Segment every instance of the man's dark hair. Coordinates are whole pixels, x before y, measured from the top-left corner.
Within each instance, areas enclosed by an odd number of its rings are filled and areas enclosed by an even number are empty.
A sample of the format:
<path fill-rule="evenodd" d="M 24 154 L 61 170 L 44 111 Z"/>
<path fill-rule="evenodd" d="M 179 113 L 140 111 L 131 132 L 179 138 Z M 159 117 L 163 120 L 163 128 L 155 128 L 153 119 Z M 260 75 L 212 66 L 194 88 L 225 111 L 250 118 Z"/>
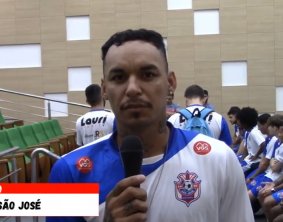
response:
<path fill-rule="evenodd" d="M 190 99 L 194 98 L 198 98 L 203 99 L 204 97 L 204 92 L 202 88 L 200 86 L 196 85 L 192 85 L 188 87 L 185 92 L 184 97 Z"/>
<path fill-rule="evenodd" d="M 163 39 L 162 35 L 156 32 L 157 31 L 142 29 L 134 30 L 128 29 L 128 30 L 120 32 L 118 32 L 111 36 L 109 40 L 103 45 L 101 49 L 102 53 L 103 67 L 105 63 L 105 58 L 108 52 L 109 48 L 113 45 L 120 46 L 126 42 L 132 41 L 136 41 L 138 40 L 150 43 L 156 47 L 161 53 L 164 58 L 166 66 L 166 70 L 168 71 L 168 64 L 165 45 Z"/>
<path fill-rule="evenodd" d="M 259 123 L 263 125 L 267 123 L 269 118 L 271 117 L 271 115 L 267 113 L 263 113 L 265 114 L 260 115 L 257 120 L 258 122 Z"/>
<path fill-rule="evenodd" d="M 89 104 L 92 106 L 95 106 L 100 104 L 102 99 L 101 91 L 101 87 L 99 85 L 95 84 L 92 84 L 88 86 L 85 90 L 85 95 Z"/>
<path fill-rule="evenodd" d="M 267 126 L 273 126 L 279 128 L 282 126 L 283 126 L 283 116 L 278 114 L 276 114 L 272 116 L 268 119 L 267 124 Z"/>
<path fill-rule="evenodd" d="M 241 109 L 239 107 L 235 106 L 234 106 L 232 107 L 231 107 L 227 114 L 228 115 L 233 115 L 237 116 L 238 112 L 239 113 Z"/>
<path fill-rule="evenodd" d="M 237 116 L 237 119 L 241 122 L 239 123 L 244 124 L 250 128 L 252 128 L 256 126 L 257 125 L 258 113 L 256 109 L 249 107 L 245 107 L 241 109 Z"/>
<path fill-rule="evenodd" d="M 207 90 L 203 90 L 204 94 L 204 95 L 208 96 L 209 95 Z"/>

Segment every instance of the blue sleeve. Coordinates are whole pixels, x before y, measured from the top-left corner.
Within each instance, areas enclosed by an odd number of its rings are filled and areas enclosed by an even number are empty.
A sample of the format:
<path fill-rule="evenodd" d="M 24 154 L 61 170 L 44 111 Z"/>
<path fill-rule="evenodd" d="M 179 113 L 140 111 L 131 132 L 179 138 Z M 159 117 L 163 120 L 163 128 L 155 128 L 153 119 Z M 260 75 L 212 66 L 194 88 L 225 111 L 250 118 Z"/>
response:
<path fill-rule="evenodd" d="M 221 131 L 220 135 L 219 140 L 225 142 L 228 146 L 232 145 L 232 139 L 228 125 L 225 119 L 222 116 L 221 127 Z"/>
<path fill-rule="evenodd" d="M 117 130 L 116 119 L 114 119 L 113 126 L 113 132 Z"/>
<path fill-rule="evenodd" d="M 70 170 L 64 158 L 62 158 L 58 160 L 52 168 L 49 180 L 49 183 L 73 183 L 72 175 Z M 81 217 L 46 217 L 46 222 L 85 222 L 85 220 Z"/>

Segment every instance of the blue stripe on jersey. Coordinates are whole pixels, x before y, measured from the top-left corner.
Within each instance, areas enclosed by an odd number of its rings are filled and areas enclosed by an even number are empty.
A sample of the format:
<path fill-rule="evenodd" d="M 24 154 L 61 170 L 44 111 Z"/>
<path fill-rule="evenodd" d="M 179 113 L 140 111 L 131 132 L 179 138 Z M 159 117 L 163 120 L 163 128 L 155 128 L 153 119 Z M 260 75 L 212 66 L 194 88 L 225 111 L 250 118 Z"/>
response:
<path fill-rule="evenodd" d="M 221 132 L 219 138 L 219 140 L 225 142 L 228 146 L 232 145 L 233 141 L 232 143 L 232 138 L 230 132 L 229 127 L 225 119 L 223 118 L 225 117 L 222 117 L 221 126 Z"/>
<path fill-rule="evenodd" d="M 274 158 L 275 157 L 275 153 L 278 148 L 279 148 L 282 143 L 279 141 L 279 139 L 275 142 L 273 152 L 271 158 Z"/>
<path fill-rule="evenodd" d="M 114 132 L 109 139 L 100 140 L 70 153 L 58 160 L 52 169 L 49 183 L 99 183 L 99 204 L 105 202 L 106 196 L 120 180 L 124 179 L 124 170 L 118 147 L 114 139 L 117 132 Z M 172 157 L 187 146 L 198 134 L 197 133 L 174 128 L 170 122 L 166 123 L 171 129 L 170 137 L 168 143 L 168 152 L 165 161 L 169 160 Z M 77 169 L 76 162 L 82 157 L 89 157 L 93 163 L 93 169 L 88 173 L 82 173 Z M 146 176 L 153 172 L 164 163 L 164 158 L 155 163 L 142 166 L 142 173 Z"/>
<path fill-rule="evenodd" d="M 269 143 L 273 137 L 272 135 L 271 137 L 267 137 L 265 140 L 265 146 L 263 150 L 263 155 L 266 156 L 267 152 L 267 147 Z"/>

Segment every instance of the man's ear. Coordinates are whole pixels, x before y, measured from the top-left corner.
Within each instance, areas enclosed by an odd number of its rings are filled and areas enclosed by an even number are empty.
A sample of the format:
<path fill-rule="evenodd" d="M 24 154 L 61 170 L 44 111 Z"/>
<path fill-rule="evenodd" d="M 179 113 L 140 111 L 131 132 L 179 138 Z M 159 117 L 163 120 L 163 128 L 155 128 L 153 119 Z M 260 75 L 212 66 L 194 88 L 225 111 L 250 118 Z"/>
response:
<path fill-rule="evenodd" d="M 175 91 L 177 87 L 177 82 L 175 74 L 173 71 L 170 71 L 168 75 L 168 82 L 171 87 L 172 90 Z"/>
<path fill-rule="evenodd" d="M 107 94 L 105 84 L 105 82 L 103 78 L 101 80 L 101 92 L 103 97 Z"/>

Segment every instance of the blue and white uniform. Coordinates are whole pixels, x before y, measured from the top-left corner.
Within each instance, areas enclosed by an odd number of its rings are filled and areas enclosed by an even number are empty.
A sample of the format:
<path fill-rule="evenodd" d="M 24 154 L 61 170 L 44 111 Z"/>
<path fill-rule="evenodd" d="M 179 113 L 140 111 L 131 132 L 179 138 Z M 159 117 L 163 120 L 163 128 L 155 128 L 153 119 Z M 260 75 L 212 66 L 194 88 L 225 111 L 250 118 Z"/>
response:
<path fill-rule="evenodd" d="M 147 222 L 171 222 L 175 221 L 182 222 L 194 221 L 201 222 L 217 222 L 221 221 L 230 222 L 254 222 L 254 220 L 242 170 L 234 153 L 224 142 L 193 132 L 174 128 L 168 121 L 168 125 L 171 129 L 168 144 L 167 153 L 152 157 L 143 159 L 142 172 L 146 177 L 146 181 L 140 187 L 147 191 L 148 196 L 147 200 L 149 204 L 152 203 L 147 213 Z M 47 222 L 102 222 L 104 214 L 105 204 L 106 197 L 119 181 L 124 180 L 124 170 L 118 147 L 115 141 L 117 131 L 94 142 L 67 154 L 57 161 L 53 167 L 50 178 L 50 183 L 99 183 L 100 188 L 99 191 L 100 216 L 96 218 L 68 217 L 53 217 L 47 218 Z M 87 164 L 79 165 L 76 163 L 83 161 Z M 83 203 L 78 203 L 78 206 Z"/>
<path fill-rule="evenodd" d="M 243 162 L 241 163 L 243 171 L 246 172 L 247 172 L 251 169 L 251 165 L 255 163 L 259 163 L 261 161 L 261 157 L 262 155 L 258 158 L 254 160 L 250 160 L 251 155 L 252 156 L 256 156 L 260 148 L 260 146 L 264 141 L 265 143 L 265 138 L 263 134 L 259 131 L 257 127 L 254 127 L 249 133 L 247 137 L 246 144 L 248 154 L 245 158 Z"/>
<path fill-rule="evenodd" d="M 113 133 L 114 127 L 114 121 L 115 117 L 114 113 L 109 110 L 105 109 L 94 109 L 96 110 L 92 110 L 79 118 L 76 123 L 76 133 L 77 131 L 76 141 L 79 146 L 82 146 L 92 142 L 102 137 L 111 133 Z"/>
<path fill-rule="evenodd" d="M 212 112 L 207 116 L 206 121 L 214 138 L 224 142 L 229 146 L 232 145 L 232 138 L 230 132 L 229 127 L 224 117 L 216 112 Z M 176 113 L 169 118 L 168 121 L 172 123 L 175 128 L 179 128 L 183 129 L 186 125 L 187 121 L 187 119 L 179 113 Z M 192 105 L 186 107 L 187 111 L 188 109 L 192 114 L 196 107 L 197 108 L 201 111 L 205 108 L 205 107 L 201 105 Z"/>

